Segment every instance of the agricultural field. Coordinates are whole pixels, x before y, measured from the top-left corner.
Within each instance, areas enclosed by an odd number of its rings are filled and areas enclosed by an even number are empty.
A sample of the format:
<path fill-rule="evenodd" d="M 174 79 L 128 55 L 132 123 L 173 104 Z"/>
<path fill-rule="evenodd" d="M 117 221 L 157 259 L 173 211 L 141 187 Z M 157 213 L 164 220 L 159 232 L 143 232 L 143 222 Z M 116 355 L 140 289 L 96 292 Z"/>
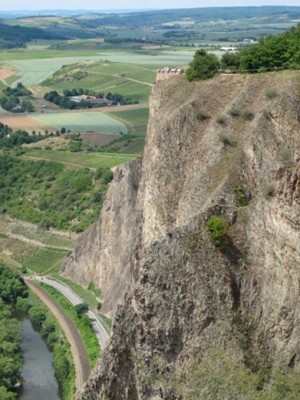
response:
<path fill-rule="evenodd" d="M 29 59 L 23 59 L 7 60 L 7 62 L 11 67 L 17 71 L 16 78 L 13 83 L 15 85 L 19 82 L 28 87 L 39 84 L 50 76 L 64 65 L 74 64 L 75 63 L 86 60 L 86 57 L 82 56 L 74 57 L 68 57 L 48 58 L 37 58 L 40 54 L 33 53 L 36 57 Z M 101 58 L 93 56 L 92 60 L 97 61 Z"/>
<path fill-rule="evenodd" d="M 103 153 L 91 153 L 87 154 L 68 152 L 70 151 L 49 150 L 35 149 L 31 149 L 26 151 L 26 155 L 23 155 L 22 158 L 29 159 L 43 160 L 56 161 L 62 163 L 66 165 L 70 164 L 75 166 L 87 168 L 96 169 L 101 166 L 111 168 L 136 158 L 137 154 L 125 154 Z"/>
<path fill-rule="evenodd" d="M 52 75 L 63 66 L 88 61 L 90 62 L 105 61 L 135 65 L 141 65 L 152 66 L 153 69 L 167 65 L 172 66 L 186 65 L 193 57 L 194 51 L 177 50 L 171 51 L 163 51 L 152 54 L 147 52 L 141 53 L 130 51 L 115 52 L 111 51 L 103 51 L 86 55 L 82 55 L 81 51 L 77 51 L 77 56 L 71 56 L 69 52 L 61 53 L 51 50 L 45 50 L 39 51 L 27 50 L 25 58 L 23 52 L 0 52 L 0 60 L 5 60 L 7 64 L 13 69 L 17 71 L 11 78 L 9 83 L 16 85 L 19 81 L 26 86 L 38 85 Z M 14 54 L 16 58 L 11 58 Z"/>
<path fill-rule="evenodd" d="M 13 238 L 2 236 L 0 242 L 0 259 L 3 253 L 4 256 L 4 260 L 10 259 L 12 263 L 16 263 L 26 268 L 31 271 L 41 274 L 59 271 L 60 266 L 64 259 L 69 254 L 66 250 L 39 247 L 27 242 Z"/>
<path fill-rule="evenodd" d="M 0 218 L 0 258 L 14 268 L 18 268 L 25 267 L 29 270 L 41 274 L 51 272 L 57 272 L 61 264 L 64 259 L 74 247 L 77 235 L 73 233 L 69 233 L 62 231 L 57 231 L 43 230 L 36 225 L 14 220 L 2 215 Z"/>
<path fill-rule="evenodd" d="M 127 127 L 129 134 L 145 135 L 146 133 L 148 120 L 149 112 L 148 108 L 144 108 L 135 110 L 113 111 L 108 114 L 124 123 Z"/>
<path fill-rule="evenodd" d="M 66 249 L 71 250 L 75 247 L 76 239 L 71 237 L 72 235 L 65 232 L 62 234 L 57 234 L 40 228 L 33 224 L 22 224 L 19 222 L 12 228 L 11 232 L 12 234 L 22 236 L 31 240 L 40 242 L 48 246 Z"/>
<path fill-rule="evenodd" d="M 39 124 L 50 126 L 52 126 L 59 131 L 63 127 L 72 132 L 96 132 L 116 134 L 122 132 L 127 134 L 127 127 L 121 122 L 101 112 L 78 112 L 66 112 L 43 114 L 35 114 L 29 117 Z"/>
<path fill-rule="evenodd" d="M 46 131 L 53 132 L 57 129 L 54 125 L 45 123 L 32 118 L 31 115 L 17 114 L 13 114 L 1 109 L 0 112 L 0 122 L 8 126 L 14 130 L 25 130 L 30 133 L 33 131 L 40 132 Z"/>
<path fill-rule="evenodd" d="M 128 134 L 120 136 L 110 143 L 106 145 L 103 149 L 103 151 L 113 151 L 113 152 L 130 154 L 133 153 L 142 154 L 144 146 L 148 120 L 149 111 L 147 107 L 142 109 L 136 110 L 115 111 L 108 113 L 125 124 L 128 129 Z"/>

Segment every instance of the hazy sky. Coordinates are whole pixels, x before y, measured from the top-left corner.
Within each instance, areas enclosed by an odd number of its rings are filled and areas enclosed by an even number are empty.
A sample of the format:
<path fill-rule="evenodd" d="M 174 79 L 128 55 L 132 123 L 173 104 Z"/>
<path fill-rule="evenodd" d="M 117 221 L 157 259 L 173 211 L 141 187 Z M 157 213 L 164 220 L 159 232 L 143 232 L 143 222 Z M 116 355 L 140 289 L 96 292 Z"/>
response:
<path fill-rule="evenodd" d="M 202 0 L 163 0 L 165 1 L 159 0 L 0 0 L 0 11 L 13 10 L 30 10 L 53 9 L 91 9 L 95 10 L 116 9 L 141 9 L 162 8 L 166 9 L 171 8 L 211 7 L 214 6 L 238 6 L 261 5 L 289 5 L 300 6 L 299 0 L 212 0 L 208 1 Z"/>

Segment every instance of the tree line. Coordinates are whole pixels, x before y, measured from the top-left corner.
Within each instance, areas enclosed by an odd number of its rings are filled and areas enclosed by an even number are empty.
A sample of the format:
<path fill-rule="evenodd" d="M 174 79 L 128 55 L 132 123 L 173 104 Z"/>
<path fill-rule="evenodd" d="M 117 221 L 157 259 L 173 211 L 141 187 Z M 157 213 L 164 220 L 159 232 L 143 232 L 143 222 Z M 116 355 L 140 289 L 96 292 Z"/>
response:
<path fill-rule="evenodd" d="M 93 108 L 104 107 L 115 104 L 125 105 L 132 104 L 136 104 L 139 102 L 137 100 L 133 100 L 130 98 L 117 93 L 112 93 L 110 92 L 105 95 L 103 92 L 97 93 L 89 90 L 81 89 L 73 89 L 69 90 L 65 90 L 61 96 L 56 90 L 45 93 L 44 98 L 46 100 L 57 105 L 62 108 L 67 109 L 74 109 Z M 79 96 L 83 95 L 84 93 L 87 97 L 78 101 L 73 100 L 71 97 Z M 104 102 L 94 102 L 92 98 L 98 99 L 102 99 Z"/>
<path fill-rule="evenodd" d="M 17 398 L 14 388 L 20 380 L 20 372 L 23 365 L 23 361 L 21 351 L 21 325 L 19 321 L 12 317 L 13 308 L 21 297 L 23 299 L 28 296 L 28 289 L 21 276 L 13 272 L 0 261 L 0 396 L 1 400 L 13 400 Z"/>
<path fill-rule="evenodd" d="M 300 23 L 296 26 L 285 32 L 274 36 L 271 35 L 263 38 L 257 43 L 240 49 L 235 53 L 225 53 L 220 60 L 213 53 L 208 53 L 202 49 L 196 51 L 195 55 L 186 72 L 186 76 L 188 80 L 207 79 L 212 77 L 219 72 L 220 69 L 231 69 L 237 72 L 248 73 L 271 71 L 285 69 L 300 69 L 300 49 L 299 45 L 300 29 Z"/>
<path fill-rule="evenodd" d="M 0 48 L 4 49 L 15 48 L 22 48 L 26 47 L 26 42 L 39 39 L 45 39 L 49 40 L 53 39 L 57 40 L 66 39 L 69 37 L 56 33 L 55 31 L 51 31 L 44 29 L 27 27 L 23 27 L 18 25 L 8 25 L 0 22 Z"/>

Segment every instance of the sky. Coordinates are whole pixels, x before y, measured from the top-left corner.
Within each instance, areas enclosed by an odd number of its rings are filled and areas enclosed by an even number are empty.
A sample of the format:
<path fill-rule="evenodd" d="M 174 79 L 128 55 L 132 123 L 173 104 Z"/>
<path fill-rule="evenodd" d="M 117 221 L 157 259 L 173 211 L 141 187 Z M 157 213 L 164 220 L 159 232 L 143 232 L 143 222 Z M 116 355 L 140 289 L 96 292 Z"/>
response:
<path fill-rule="evenodd" d="M 233 6 L 270 5 L 289 5 L 300 6 L 299 0 L 209 0 L 211 1 L 203 0 L 148 0 L 67 0 L 0 0 L 0 11 L 15 10 L 32 10 L 55 9 L 68 9 L 72 10 L 76 9 L 95 10 L 102 10 L 143 9 L 160 9 L 204 7 Z"/>

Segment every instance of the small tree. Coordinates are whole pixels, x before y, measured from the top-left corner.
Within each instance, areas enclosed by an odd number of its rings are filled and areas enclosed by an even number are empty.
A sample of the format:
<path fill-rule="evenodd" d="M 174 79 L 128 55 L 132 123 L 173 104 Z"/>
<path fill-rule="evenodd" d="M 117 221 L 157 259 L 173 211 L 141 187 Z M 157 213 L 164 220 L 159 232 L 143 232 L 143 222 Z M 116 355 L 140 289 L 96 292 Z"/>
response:
<path fill-rule="evenodd" d="M 227 53 L 224 53 L 221 59 L 222 68 L 227 69 L 227 68 L 237 70 L 235 69 L 239 69 L 240 63 L 240 58 L 239 53 L 229 52 L 225 52 Z"/>
<path fill-rule="evenodd" d="M 186 76 L 189 81 L 196 80 L 202 80 L 212 78 L 218 71 L 220 67 L 220 62 L 216 55 L 211 53 L 207 53 L 205 50 L 201 49 L 202 50 L 197 50 L 192 61 L 189 66 L 186 72 Z"/>
<path fill-rule="evenodd" d="M 78 317 L 80 318 L 83 314 L 87 313 L 89 308 L 88 309 L 88 305 L 85 303 L 81 303 L 76 305 L 75 304 L 75 309 Z"/>

